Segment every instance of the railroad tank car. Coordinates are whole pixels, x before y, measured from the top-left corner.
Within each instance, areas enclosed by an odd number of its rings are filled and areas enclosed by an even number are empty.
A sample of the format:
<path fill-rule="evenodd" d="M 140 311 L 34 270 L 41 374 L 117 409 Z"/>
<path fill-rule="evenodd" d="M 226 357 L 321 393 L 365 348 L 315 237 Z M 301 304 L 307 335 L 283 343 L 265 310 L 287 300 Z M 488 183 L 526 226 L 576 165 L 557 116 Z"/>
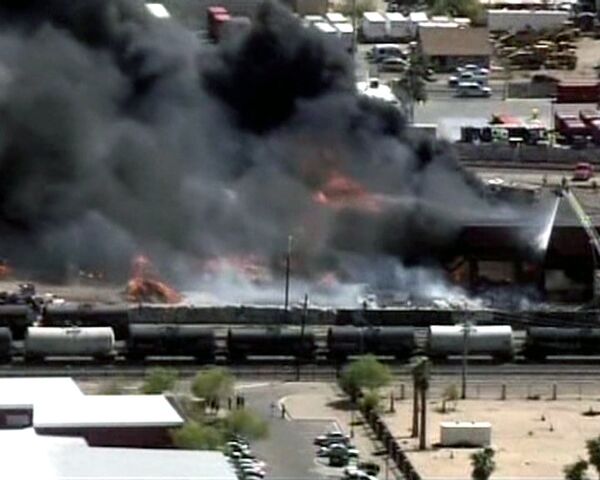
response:
<path fill-rule="evenodd" d="M 330 360 L 343 361 L 349 356 L 359 355 L 368 353 L 380 356 L 393 356 L 399 359 L 407 359 L 416 351 L 417 347 L 415 336 L 416 327 L 372 327 L 368 328 L 348 327 L 333 327 L 328 330 L 327 338 L 328 356 Z"/>
<path fill-rule="evenodd" d="M 7 363 L 11 361 L 12 355 L 12 348 L 13 336 L 10 329 L 7 327 L 0 327 L 0 363 Z"/>
<path fill-rule="evenodd" d="M 526 332 L 526 336 L 522 352 L 527 359 L 534 360 L 544 360 L 547 356 L 556 355 L 600 355 L 600 328 L 568 328 L 546 327 L 529 327 Z"/>
<path fill-rule="evenodd" d="M 65 303 L 63 304 L 50 304 L 45 307 L 43 314 L 42 325 L 52 327 L 67 327 L 71 326 L 92 327 L 109 327 L 113 329 L 116 339 L 119 340 L 126 339 L 128 334 L 129 316 L 129 306 L 125 304 L 107 305 L 99 304 L 77 303 Z"/>
<path fill-rule="evenodd" d="M 467 343 L 469 355 L 486 355 L 498 360 L 507 361 L 514 358 L 514 347 L 512 327 L 507 325 L 480 326 L 470 326 Z M 442 359 L 451 355 L 462 355 L 464 350 L 464 331 L 462 325 L 447 326 L 443 325 L 433 325 L 428 328 L 427 343 L 427 354 L 434 359 Z"/>
<path fill-rule="evenodd" d="M 303 332 L 299 329 L 277 329 L 255 328 L 228 329 L 227 340 L 227 348 L 230 362 L 241 361 L 251 356 L 292 357 L 306 361 L 314 359 L 316 350 L 315 334 L 309 330 Z"/>
<path fill-rule="evenodd" d="M 108 359 L 114 357 L 115 338 L 112 328 L 108 327 L 28 327 L 24 343 L 24 355 L 26 360 L 41 360 L 49 356 L 72 356 L 91 357 L 99 359 Z"/>
<path fill-rule="evenodd" d="M 214 330 L 201 325 L 153 324 L 131 324 L 127 344 L 127 357 L 133 360 L 140 360 L 150 356 L 179 356 L 194 357 L 198 362 L 209 363 L 214 362 L 215 358 L 216 343 Z"/>
<path fill-rule="evenodd" d="M 13 338 L 17 340 L 21 340 L 25 337 L 25 333 L 28 327 L 33 325 L 36 318 L 36 313 L 30 306 L 22 304 L 17 305 L 7 304 L 5 305 L 0 305 L 0 327 L 5 327 L 10 329 Z"/>

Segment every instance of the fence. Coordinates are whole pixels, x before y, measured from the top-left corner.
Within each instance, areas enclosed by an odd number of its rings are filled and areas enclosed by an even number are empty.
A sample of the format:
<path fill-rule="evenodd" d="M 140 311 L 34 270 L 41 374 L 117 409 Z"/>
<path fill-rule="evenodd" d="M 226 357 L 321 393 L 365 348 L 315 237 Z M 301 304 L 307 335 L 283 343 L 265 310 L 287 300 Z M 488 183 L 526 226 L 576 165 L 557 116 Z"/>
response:
<path fill-rule="evenodd" d="M 362 412 L 365 419 L 368 424 L 373 431 L 379 441 L 383 444 L 387 454 L 402 474 L 405 480 L 421 480 L 420 476 L 416 471 L 405 453 L 386 425 L 377 412 L 371 410 Z"/>

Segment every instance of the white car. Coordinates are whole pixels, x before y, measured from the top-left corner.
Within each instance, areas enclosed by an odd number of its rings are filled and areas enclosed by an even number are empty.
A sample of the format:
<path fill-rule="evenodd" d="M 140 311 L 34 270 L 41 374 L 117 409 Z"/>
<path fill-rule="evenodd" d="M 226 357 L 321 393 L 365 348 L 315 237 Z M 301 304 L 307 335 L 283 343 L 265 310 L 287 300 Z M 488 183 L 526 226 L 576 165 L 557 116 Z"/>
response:
<path fill-rule="evenodd" d="M 266 463 L 262 461 L 255 459 L 245 458 L 247 459 L 240 459 L 237 463 L 238 465 L 243 466 L 257 467 L 264 470 L 266 466 Z"/>
<path fill-rule="evenodd" d="M 264 478 L 265 474 L 265 470 L 254 466 L 253 467 L 249 466 L 244 466 L 239 468 L 240 470 L 244 475 L 244 476 L 251 475 L 255 475 Z"/>
<path fill-rule="evenodd" d="M 348 444 L 350 440 L 349 436 L 341 432 L 337 431 L 333 431 L 319 436 L 315 438 L 314 443 L 316 445 L 322 446 L 326 447 L 332 445 L 330 444 L 339 443 Z"/>
<path fill-rule="evenodd" d="M 342 480 L 377 480 L 377 478 L 371 475 L 370 475 L 354 466 L 345 467 L 343 475 Z"/>
<path fill-rule="evenodd" d="M 459 84 L 456 91 L 456 96 L 461 97 L 489 97 L 492 95 L 492 91 L 490 87 L 484 86 L 476 82 L 465 82 Z"/>

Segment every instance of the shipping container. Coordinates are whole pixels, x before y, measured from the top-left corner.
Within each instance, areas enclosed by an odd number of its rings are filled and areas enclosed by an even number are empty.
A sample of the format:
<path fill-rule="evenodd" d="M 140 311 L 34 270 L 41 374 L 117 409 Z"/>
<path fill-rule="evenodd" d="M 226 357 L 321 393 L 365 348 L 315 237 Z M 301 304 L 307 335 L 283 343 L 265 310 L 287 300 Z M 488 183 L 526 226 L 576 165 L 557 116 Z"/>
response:
<path fill-rule="evenodd" d="M 411 37 L 411 26 L 409 18 L 398 12 L 389 12 L 385 14 L 387 22 L 386 27 L 388 40 L 396 41 L 405 40 Z"/>
<path fill-rule="evenodd" d="M 597 104 L 600 99 L 600 85 L 598 82 L 590 83 L 564 83 L 562 82 L 557 85 L 557 92 L 556 103 L 592 103 Z"/>

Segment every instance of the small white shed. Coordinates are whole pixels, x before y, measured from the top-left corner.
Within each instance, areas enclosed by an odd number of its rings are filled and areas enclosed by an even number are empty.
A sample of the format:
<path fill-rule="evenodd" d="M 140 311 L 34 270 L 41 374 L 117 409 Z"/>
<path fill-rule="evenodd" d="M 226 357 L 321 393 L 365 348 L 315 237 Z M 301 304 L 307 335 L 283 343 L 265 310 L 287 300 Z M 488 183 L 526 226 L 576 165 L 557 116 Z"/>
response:
<path fill-rule="evenodd" d="M 491 423 L 487 422 L 467 422 L 450 421 L 446 422 L 441 422 L 440 442 L 443 447 L 483 447 L 491 445 Z"/>

